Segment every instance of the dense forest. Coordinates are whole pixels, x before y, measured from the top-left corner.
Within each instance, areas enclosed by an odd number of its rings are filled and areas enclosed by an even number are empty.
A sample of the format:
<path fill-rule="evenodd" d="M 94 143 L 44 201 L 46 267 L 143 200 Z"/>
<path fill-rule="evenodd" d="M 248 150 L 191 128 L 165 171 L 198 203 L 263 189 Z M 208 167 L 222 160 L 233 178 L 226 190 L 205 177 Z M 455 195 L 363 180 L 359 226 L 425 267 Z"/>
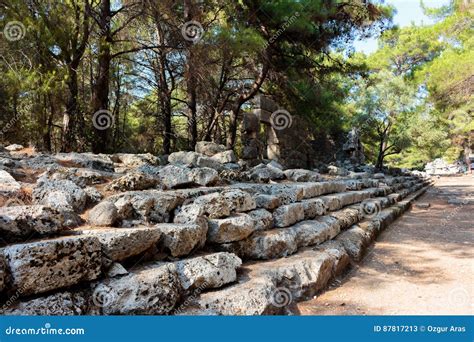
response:
<path fill-rule="evenodd" d="M 433 18 L 433 24 L 400 28 L 392 24 L 394 8 L 381 2 L 361 0 L 289 0 L 283 1 L 241 0 L 0 0 L 0 123 L 0 143 L 18 143 L 53 152 L 92 151 L 96 153 L 139 152 L 166 154 L 179 150 L 193 149 L 197 141 L 206 140 L 221 143 L 239 152 L 239 138 L 242 113 L 251 109 L 253 99 L 259 94 L 269 95 L 294 116 L 305 117 L 315 135 L 338 135 L 354 126 L 360 130 L 368 160 L 379 167 L 386 163 L 402 167 L 418 168 L 438 156 L 453 161 L 464 157 L 473 145 L 474 35 L 474 5 L 468 0 L 452 0 L 448 6 L 436 9 L 424 7 L 425 13 Z M 378 50 L 368 56 L 354 50 L 353 41 L 378 36 Z"/>

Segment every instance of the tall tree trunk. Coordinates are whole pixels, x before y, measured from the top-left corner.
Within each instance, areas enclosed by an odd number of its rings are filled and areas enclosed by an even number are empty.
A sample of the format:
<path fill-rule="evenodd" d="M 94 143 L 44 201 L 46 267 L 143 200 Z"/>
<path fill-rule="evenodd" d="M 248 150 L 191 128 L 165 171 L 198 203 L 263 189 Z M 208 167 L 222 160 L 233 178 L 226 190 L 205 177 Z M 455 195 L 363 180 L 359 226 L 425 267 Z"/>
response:
<path fill-rule="evenodd" d="M 190 150 L 194 150 L 197 140 L 198 133 L 197 128 L 197 85 L 196 74 L 197 70 L 193 42 L 191 41 L 186 41 L 188 52 L 186 63 L 185 77 L 186 79 L 186 88 L 188 112 L 188 124 L 190 131 L 191 137 L 188 145 Z M 191 0 L 184 0 L 184 13 L 185 21 L 188 22 L 194 20 L 194 6 Z"/>
<path fill-rule="evenodd" d="M 111 18 L 110 0 L 101 0 L 100 7 L 99 18 L 98 18 L 100 33 L 98 67 L 93 93 L 92 106 L 93 114 L 101 110 L 109 110 L 109 89 L 111 56 L 110 45 L 112 41 L 110 24 Z M 92 146 L 93 153 L 104 153 L 109 151 L 110 147 L 109 137 L 110 133 L 109 126 L 105 129 L 99 125 L 94 125 L 94 138 Z M 110 117 L 110 122 L 112 122 L 114 118 Z"/>
<path fill-rule="evenodd" d="M 68 78 L 67 83 L 68 93 L 66 103 L 66 109 L 63 116 L 63 122 L 62 141 L 61 152 L 71 152 L 75 150 L 77 146 L 77 125 L 79 112 L 78 111 L 78 95 L 77 72 L 73 65 L 68 65 Z"/>

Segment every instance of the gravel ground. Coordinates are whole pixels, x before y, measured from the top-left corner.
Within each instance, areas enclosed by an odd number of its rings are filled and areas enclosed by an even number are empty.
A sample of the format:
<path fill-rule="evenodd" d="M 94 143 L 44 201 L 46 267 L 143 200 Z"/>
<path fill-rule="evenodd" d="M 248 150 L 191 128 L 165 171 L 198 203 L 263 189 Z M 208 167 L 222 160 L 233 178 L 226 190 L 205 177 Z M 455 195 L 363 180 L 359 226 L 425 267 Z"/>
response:
<path fill-rule="evenodd" d="M 329 290 L 308 301 L 299 303 L 292 310 L 295 314 L 310 315 L 472 315 L 474 311 L 474 251 L 473 247 L 474 209 L 474 178 L 470 175 L 459 177 L 442 177 L 436 180 L 436 184 L 414 203 L 414 206 L 379 236 L 376 242 L 368 251 L 364 259 L 344 276 L 333 283 Z M 426 202 L 430 205 L 427 209 Z"/>

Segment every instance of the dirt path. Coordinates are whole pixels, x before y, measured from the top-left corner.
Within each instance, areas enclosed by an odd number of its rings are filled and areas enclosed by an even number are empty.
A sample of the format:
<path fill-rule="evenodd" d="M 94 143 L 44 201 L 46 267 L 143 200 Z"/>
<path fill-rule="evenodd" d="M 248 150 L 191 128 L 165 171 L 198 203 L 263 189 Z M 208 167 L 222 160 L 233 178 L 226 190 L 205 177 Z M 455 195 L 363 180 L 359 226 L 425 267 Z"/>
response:
<path fill-rule="evenodd" d="M 435 185 L 416 201 L 414 206 L 379 236 L 375 244 L 368 250 L 364 260 L 319 297 L 298 304 L 295 311 L 303 315 L 411 315 L 474 314 L 474 308 L 474 240 L 473 236 L 474 220 L 474 179 L 471 175 L 461 177 L 448 177 L 437 179 Z M 447 203 L 448 198 L 458 198 L 462 202 L 456 205 Z M 430 203 L 428 210 L 415 207 L 417 203 Z"/>

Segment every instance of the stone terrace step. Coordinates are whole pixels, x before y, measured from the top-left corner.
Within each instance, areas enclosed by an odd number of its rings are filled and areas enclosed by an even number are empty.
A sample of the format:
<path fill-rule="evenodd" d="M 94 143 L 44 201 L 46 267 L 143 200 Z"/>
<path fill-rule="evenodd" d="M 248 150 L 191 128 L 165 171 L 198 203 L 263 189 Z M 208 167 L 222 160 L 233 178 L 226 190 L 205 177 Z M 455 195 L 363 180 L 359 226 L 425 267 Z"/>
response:
<path fill-rule="evenodd" d="M 397 199 L 405 197 L 408 192 L 416 190 L 416 185 L 402 194 L 393 194 L 389 197 L 374 198 L 364 201 L 357 205 L 353 205 L 326 215 L 309 220 L 301 221 L 304 217 L 303 205 L 299 202 L 280 207 L 273 213 L 275 221 L 282 214 L 278 212 L 282 207 L 287 211 L 283 212 L 289 217 L 284 223 L 294 224 L 286 228 L 289 224 L 279 225 L 285 227 L 262 231 L 258 231 L 243 240 L 229 243 L 225 243 L 215 246 L 216 249 L 235 253 L 244 259 L 273 259 L 293 254 L 300 248 L 324 242 L 333 238 L 341 231 L 356 223 L 364 217 L 376 215 L 381 209 L 394 203 Z M 353 193 L 349 192 L 323 197 L 332 197 L 338 204 L 331 207 L 321 198 L 324 207 L 335 210 L 346 204 L 358 203 L 359 199 Z M 379 193 L 378 188 L 376 192 L 368 191 L 367 196 L 374 193 Z M 344 198 L 349 198 L 345 203 Z"/>
<path fill-rule="evenodd" d="M 341 274 L 354 258 L 359 259 L 364 247 L 373 240 L 376 234 L 409 207 L 411 202 L 423 193 L 429 186 L 425 186 L 409 196 L 404 200 L 385 209 L 374 217 L 365 219 L 358 225 L 352 227 L 338 236 L 335 240 L 329 241 L 315 247 L 306 247 L 290 257 L 261 262 L 250 262 L 243 265 L 237 284 L 213 291 L 203 292 L 183 314 L 247 315 L 280 314 L 294 301 L 310 297 L 324 289 L 331 278 Z M 356 228 L 360 229 L 364 233 L 353 233 Z"/>
<path fill-rule="evenodd" d="M 185 306 L 184 299 L 191 294 L 196 292 L 200 293 L 206 289 L 214 289 L 235 281 L 237 277 L 236 269 L 241 265 L 241 260 L 233 254 L 227 253 L 213 253 L 173 262 L 157 262 L 141 266 L 135 269 L 130 269 L 128 274 L 119 277 L 107 278 L 92 283 L 88 286 L 81 289 L 73 289 L 17 303 L 0 309 L 0 313 L 6 315 L 54 315 L 107 314 L 150 314 L 154 315 L 174 313 L 179 313 Z"/>

